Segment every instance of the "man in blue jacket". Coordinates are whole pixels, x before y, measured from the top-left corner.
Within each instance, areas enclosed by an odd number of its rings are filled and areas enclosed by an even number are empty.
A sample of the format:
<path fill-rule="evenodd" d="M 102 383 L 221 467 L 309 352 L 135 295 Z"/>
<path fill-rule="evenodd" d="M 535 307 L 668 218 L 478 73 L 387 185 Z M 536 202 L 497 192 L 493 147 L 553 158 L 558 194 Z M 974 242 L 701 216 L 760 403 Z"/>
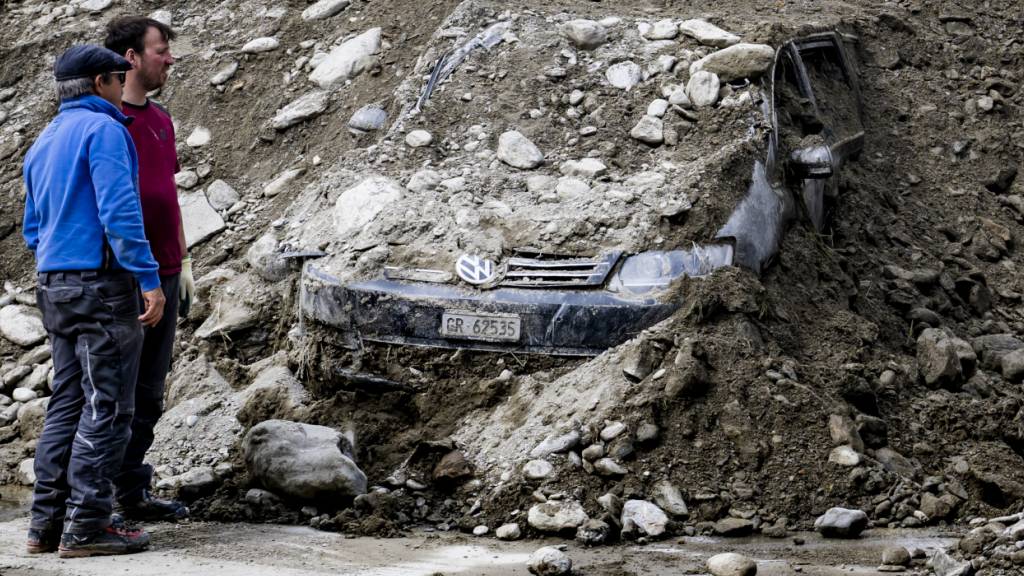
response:
<path fill-rule="evenodd" d="M 34 470 L 36 476 L 27 551 L 37 553 L 58 549 L 61 557 L 130 553 L 146 548 L 149 535 L 112 521 L 112 477 L 118 471 L 130 433 L 143 325 L 155 325 L 162 317 L 165 299 L 160 286 L 158 267 L 145 237 L 137 183 L 137 156 L 120 107 L 125 73 L 132 65 L 112 51 L 94 45 L 72 46 L 57 59 L 54 69 L 60 112 L 43 131 L 25 156 L 23 174 L 27 192 L 23 230 L 27 245 L 35 253 L 38 276 L 37 299 L 50 340 L 54 368 L 53 393 L 48 404 L 44 428 L 37 444 Z M 138 292 L 141 287 L 146 308 L 140 316 Z"/>

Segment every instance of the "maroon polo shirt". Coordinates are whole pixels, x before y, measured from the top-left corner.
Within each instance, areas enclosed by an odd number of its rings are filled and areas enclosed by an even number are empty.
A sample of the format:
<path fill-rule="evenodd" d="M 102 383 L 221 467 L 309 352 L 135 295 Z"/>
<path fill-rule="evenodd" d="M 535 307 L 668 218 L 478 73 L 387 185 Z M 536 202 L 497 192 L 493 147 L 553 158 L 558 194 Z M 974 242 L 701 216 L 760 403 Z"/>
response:
<path fill-rule="evenodd" d="M 123 113 L 135 119 L 127 126 L 137 149 L 139 164 L 139 184 L 145 232 L 153 254 L 160 266 L 159 273 L 163 276 L 180 273 L 183 255 L 179 241 L 180 212 L 174 175 L 180 168 L 176 151 L 174 129 L 170 115 L 163 107 L 147 99 L 146 104 L 139 106 L 123 102 Z"/>

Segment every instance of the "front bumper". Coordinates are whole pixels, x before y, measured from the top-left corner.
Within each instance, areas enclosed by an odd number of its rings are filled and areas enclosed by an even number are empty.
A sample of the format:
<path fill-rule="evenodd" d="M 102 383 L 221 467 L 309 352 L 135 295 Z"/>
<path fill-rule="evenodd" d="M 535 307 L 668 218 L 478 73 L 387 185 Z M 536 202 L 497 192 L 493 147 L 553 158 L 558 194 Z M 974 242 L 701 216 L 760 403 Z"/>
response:
<path fill-rule="evenodd" d="M 600 289 L 571 290 L 506 288 L 491 290 L 474 290 L 448 285 L 382 279 L 344 284 L 338 279 L 317 269 L 310 263 L 304 268 L 300 300 L 303 315 L 367 341 L 424 346 L 580 356 L 596 355 L 631 338 L 644 329 L 666 318 L 678 308 L 678 304 L 665 304 L 652 297 L 624 298 Z M 484 313 L 518 314 L 521 320 L 521 334 L 518 342 L 492 342 L 441 337 L 440 332 L 442 314 L 447 310 L 465 310 Z"/>

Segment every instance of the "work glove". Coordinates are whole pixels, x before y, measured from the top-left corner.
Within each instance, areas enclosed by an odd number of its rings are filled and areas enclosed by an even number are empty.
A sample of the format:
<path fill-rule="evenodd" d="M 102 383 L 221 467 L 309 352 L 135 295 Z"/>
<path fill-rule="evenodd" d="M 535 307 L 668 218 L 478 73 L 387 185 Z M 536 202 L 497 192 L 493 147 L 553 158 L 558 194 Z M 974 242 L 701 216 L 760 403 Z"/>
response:
<path fill-rule="evenodd" d="M 179 277 L 179 288 L 178 292 L 179 302 L 179 317 L 183 318 L 187 317 L 191 305 L 195 300 L 195 284 L 192 269 L 192 261 L 191 257 L 186 257 L 182 260 L 181 271 Z"/>

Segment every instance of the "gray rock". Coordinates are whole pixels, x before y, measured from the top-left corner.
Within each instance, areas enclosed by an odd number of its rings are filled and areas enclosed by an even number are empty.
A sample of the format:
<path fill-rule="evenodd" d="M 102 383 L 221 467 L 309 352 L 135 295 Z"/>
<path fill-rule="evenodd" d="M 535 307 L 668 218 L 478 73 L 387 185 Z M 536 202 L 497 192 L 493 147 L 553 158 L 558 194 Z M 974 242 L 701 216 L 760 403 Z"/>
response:
<path fill-rule="evenodd" d="M 300 97 L 277 111 L 270 124 L 275 130 L 283 131 L 302 122 L 315 118 L 327 110 L 329 103 L 330 96 L 328 92 L 323 90 L 315 90 Z"/>
<path fill-rule="evenodd" d="M 642 500 L 628 500 L 623 504 L 621 519 L 622 533 L 623 537 L 634 535 L 641 536 L 657 537 L 664 533 L 669 520 L 667 515 L 655 504 Z"/>
<path fill-rule="evenodd" d="M 376 105 L 366 105 L 357 110 L 349 119 L 348 126 L 353 129 L 366 132 L 378 130 L 383 127 L 387 119 L 387 114 L 385 110 Z"/>
<path fill-rule="evenodd" d="M 36 364 L 44 363 L 51 358 L 51 351 L 48 344 L 43 344 L 23 354 L 18 360 L 18 364 L 29 366 Z"/>
<path fill-rule="evenodd" d="M 221 294 L 215 303 L 212 312 L 194 333 L 195 337 L 202 339 L 208 339 L 225 335 L 254 326 L 258 320 L 256 312 L 237 292 L 233 294 Z"/>
<path fill-rule="evenodd" d="M 305 173 L 305 167 L 298 167 L 285 170 L 277 175 L 273 180 L 264 185 L 262 194 L 266 197 L 274 197 L 288 189 L 292 182 Z"/>
<path fill-rule="evenodd" d="M 837 414 L 832 414 L 829 418 L 829 430 L 832 441 L 834 445 L 849 445 L 854 451 L 863 452 L 865 445 L 862 439 L 857 426 L 848 416 Z"/>
<path fill-rule="evenodd" d="M 775 51 L 770 45 L 739 43 L 712 53 L 690 65 L 690 76 L 701 70 L 715 73 L 723 83 L 738 79 L 758 77 L 770 69 L 774 61 Z"/>
<path fill-rule="evenodd" d="M 37 308 L 16 304 L 0 307 L 0 335 L 13 343 L 23 347 L 34 346 L 46 339 L 46 331 L 42 322 L 42 314 Z"/>
<path fill-rule="evenodd" d="M 266 233 L 250 246 L 246 252 L 246 260 L 256 273 L 266 280 L 274 282 L 284 279 L 288 274 L 290 270 L 288 263 L 281 255 L 277 240 L 273 233 Z"/>
<path fill-rule="evenodd" d="M 33 369 L 29 366 L 25 365 L 18 365 L 4 374 L 2 383 L 4 388 L 9 388 L 19 383 L 32 373 Z"/>
<path fill-rule="evenodd" d="M 719 77 L 712 72 L 701 70 L 692 75 L 687 84 L 687 95 L 694 106 L 703 107 L 714 105 L 718 98 L 720 86 Z"/>
<path fill-rule="evenodd" d="M 428 146 L 433 140 L 433 136 L 425 130 L 413 130 L 406 135 L 405 142 L 407 145 L 413 148 L 418 148 Z"/>
<path fill-rule="evenodd" d="M 647 108 L 647 115 L 662 118 L 667 111 L 670 104 L 669 100 L 661 99 L 656 99 L 649 104 Z"/>
<path fill-rule="evenodd" d="M 875 453 L 875 457 L 883 466 L 887 470 L 907 478 L 913 478 L 917 475 L 915 466 L 906 458 L 891 448 L 884 447 L 879 449 Z"/>
<path fill-rule="evenodd" d="M 707 561 L 707 567 L 709 572 L 714 576 L 755 576 L 757 572 L 757 563 L 751 559 L 743 555 L 735 553 L 722 553 L 711 557 Z"/>
<path fill-rule="evenodd" d="M 570 574 L 572 570 L 572 562 L 564 553 L 557 548 L 552 546 L 547 546 L 539 549 L 532 554 L 528 562 L 528 569 L 530 573 L 539 576 L 564 576 Z"/>
<path fill-rule="evenodd" d="M 642 71 L 639 65 L 631 61 L 625 61 L 611 65 L 606 71 L 606 77 L 609 83 L 613 86 L 628 91 L 638 84 L 642 77 Z"/>
<path fill-rule="evenodd" d="M 867 526 L 868 522 L 867 514 L 860 510 L 847 509 L 839 507 L 833 507 L 817 519 L 814 524 L 815 530 L 822 534 L 824 538 L 857 538 Z"/>
<path fill-rule="evenodd" d="M 370 67 L 375 61 L 374 55 L 381 49 L 381 28 L 372 28 L 335 48 L 318 64 L 310 74 L 309 79 L 324 89 L 330 89 L 348 80 L 357 76 Z"/>
<path fill-rule="evenodd" d="M 627 430 L 627 426 L 621 422 L 610 422 L 600 431 L 600 438 L 607 442 L 613 440 Z"/>
<path fill-rule="evenodd" d="M 609 538 L 611 534 L 611 528 L 606 522 L 596 519 L 591 519 L 583 523 L 577 530 L 575 539 L 585 545 L 592 546 L 600 545 L 606 542 Z"/>
<path fill-rule="evenodd" d="M 645 115 L 641 119 L 630 131 L 630 136 L 635 139 L 650 145 L 655 146 L 662 144 L 664 141 L 664 124 L 661 118 L 649 115 Z"/>
<path fill-rule="evenodd" d="M 680 23 L 679 28 L 680 32 L 695 39 L 702 44 L 720 48 L 724 48 L 736 44 L 740 41 L 740 37 L 703 20 L 697 19 L 691 19 Z"/>
<path fill-rule="evenodd" d="M 649 422 L 645 422 L 640 425 L 637 430 L 636 437 L 637 442 L 641 444 L 646 444 L 655 442 L 660 437 L 660 431 L 657 425 Z"/>
<path fill-rule="evenodd" d="M 603 444 L 594 444 L 589 446 L 582 451 L 581 455 L 584 460 L 592 462 L 605 456 L 605 448 Z"/>
<path fill-rule="evenodd" d="M 236 73 L 239 67 L 238 61 L 232 61 L 220 68 L 209 80 L 210 84 L 214 86 L 219 86 L 228 82 Z"/>
<path fill-rule="evenodd" d="M 212 492 L 219 484 L 219 480 L 211 467 L 207 466 L 199 466 L 179 475 L 170 478 L 170 483 L 172 488 L 176 489 L 178 495 L 190 499 L 194 499 Z"/>
<path fill-rule="evenodd" d="M 945 551 L 938 549 L 933 555 L 929 561 L 935 576 L 971 576 L 975 571 L 972 563 L 968 560 L 959 561 L 952 558 Z"/>
<path fill-rule="evenodd" d="M 550 501 L 532 506 L 528 512 L 527 519 L 530 526 L 540 531 L 556 533 L 565 530 L 575 530 L 590 518 L 576 500 L 566 500 Z"/>
<path fill-rule="evenodd" d="M 36 481 L 36 476 L 34 470 L 34 458 L 27 458 L 19 462 L 17 476 L 19 481 L 22 485 L 29 486 L 33 486 Z"/>
<path fill-rule="evenodd" d="M 222 231 L 226 227 L 224 221 L 220 215 L 210 204 L 205 194 L 201 192 L 185 194 L 179 195 L 179 203 L 185 230 L 186 243 L 189 248 Z"/>
<path fill-rule="evenodd" d="M 223 180 L 218 179 L 213 181 L 207 188 L 206 193 L 207 200 L 213 209 L 219 211 L 225 211 L 239 201 L 240 197 L 239 193 Z"/>
<path fill-rule="evenodd" d="M 78 6 L 83 12 L 92 13 L 97 13 L 107 9 L 113 4 L 113 0 L 85 0 L 77 4 Z"/>
<path fill-rule="evenodd" d="M 427 192 L 436 189 L 442 180 L 441 175 L 435 171 L 428 169 L 423 169 L 414 173 L 406 185 L 407 189 L 414 192 L 419 193 Z"/>
<path fill-rule="evenodd" d="M 594 462 L 594 469 L 597 474 L 603 476 L 622 476 L 629 472 L 628 470 L 613 459 L 605 457 Z"/>
<path fill-rule="evenodd" d="M 243 441 L 243 453 L 248 471 L 258 482 L 277 493 L 303 500 L 359 495 L 366 492 L 366 476 L 347 455 L 351 453 L 351 445 L 347 438 L 331 428 L 281 420 L 268 420 L 253 427 L 246 435 Z"/>
<path fill-rule="evenodd" d="M 212 139 L 212 133 L 207 127 L 199 126 L 192 131 L 186 139 L 186 143 L 189 147 L 196 148 L 202 147 L 208 145 Z"/>
<path fill-rule="evenodd" d="M 1020 382 L 1024 377 L 1024 349 L 1010 351 L 1002 357 L 1001 364 L 1001 369 L 1003 377 L 1012 382 Z"/>
<path fill-rule="evenodd" d="M 672 20 L 668 19 L 664 19 L 654 23 L 642 36 L 649 40 L 670 40 L 675 38 L 679 32 L 679 26 Z"/>
<path fill-rule="evenodd" d="M 585 50 L 592 50 L 607 42 L 607 32 L 604 26 L 599 23 L 592 20 L 582 19 L 576 19 L 565 23 L 560 28 L 561 33 L 567 37 L 576 47 Z"/>
<path fill-rule="evenodd" d="M 736 537 L 750 535 L 753 531 L 753 525 L 752 521 L 746 519 L 729 517 L 718 521 L 714 525 L 713 529 L 715 534 L 728 537 Z"/>
<path fill-rule="evenodd" d="M 30 441 L 39 438 L 43 430 L 46 411 L 48 406 L 49 398 L 38 398 L 29 400 L 17 410 L 17 417 L 19 433 L 22 439 L 26 441 Z"/>
<path fill-rule="evenodd" d="M 20 402 L 24 403 L 36 399 L 38 395 L 36 391 L 28 388 L 18 387 L 12 393 L 12 397 L 15 402 Z"/>
<path fill-rule="evenodd" d="M 891 546 L 884 549 L 882 555 L 882 564 L 886 565 L 901 566 L 909 566 L 911 560 L 911 556 L 907 549 L 902 546 Z"/>
<path fill-rule="evenodd" d="M 521 531 L 520 526 L 516 523 L 509 523 L 501 526 L 496 529 L 495 534 L 496 537 L 501 540 L 518 540 L 521 536 Z"/>
<path fill-rule="evenodd" d="M 852 467 L 861 464 L 861 458 L 857 451 L 848 445 L 836 446 L 829 454 L 828 461 L 841 466 Z"/>
<path fill-rule="evenodd" d="M 604 175 L 607 171 L 607 166 L 600 160 L 596 158 L 584 158 L 580 160 L 568 160 L 562 163 L 560 167 L 560 171 L 563 175 L 581 177 L 590 179 L 597 178 Z"/>
<path fill-rule="evenodd" d="M 344 191 L 337 200 L 333 212 L 333 222 L 336 235 L 340 238 L 345 238 L 358 232 L 364 226 L 375 218 L 384 207 L 399 200 L 402 196 L 402 187 L 395 181 L 382 176 L 370 176 L 355 186 Z"/>
<path fill-rule="evenodd" d="M 929 521 L 934 522 L 947 519 L 951 516 L 959 501 L 956 497 L 950 494 L 944 494 L 940 497 L 928 492 L 922 494 L 919 509 L 927 516 Z"/>
<path fill-rule="evenodd" d="M 686 503 L 677 487 L 667 480 L 662 480 L 655 484 L 653 488 L 652 495 L 654 501 L 659 507 L 670 515 L 676 518 L 684 518 L 688 517 L 688 511 Z"/>
<path fill-rule="evenodd" d="M 175 174 L 175 183 L 178 188 L 188 190 L 194 188 L 199 182 L 199 178 L 196 172 L 191 170 L 185 170 Z"/>
<path fill-rule="evenodd" d="M 14 402 L 3 409 L 0 413 L 0 427 L 7 426 L 13 423 L 17 420 L 17 415 L 23 404 L 19 402 Z"/>
<path fill-rule="evenodd" d="M 554 468 L 552 464 L 545 460 L 531 460 L 523 465 L 523 476 L 528 480 L 542 480 L 552 476 L 554 472 Z"/>
<path fill-rule="evenodd" d="M 550 435 L 530 451 L 530 458 L 543 458 L 551 454 L 567 452 L 577 446 L 580 440 L 580 435 L 578 431 L 574 430 L 565 434 L 559 435 Z"/>
<path fill-rule="evenodd" d="M 279 41 L 273 37 L 259 37 L 248 42 L 241 48 L 241 52 L 249 54 L 255 54 L 269 52 L 277 49 L 280 45 Z"/>
<path fill-rule="evenodd" d="M 476 536 L 482 536 L 486 535 L 489 531 L 489 527 L 485 525 L 479 525 L 473 528 L 472 533 Z"/>
<path fill-rule="evenodd" d="M 308 21 L 326 19 L 336 15 L 349 6 L 351 0 L 319 0 L 318 2 L 304 9 L 301 15 L 302 19 Z"/>
<path fill-rule="evenodd" d="M 507 131 L 499 137 L 497 152 L 497 158 L 506 164 L 519 169 L 534 169 L 544 161 L 544 155 L 534 143 L 517 131 Z"/>
<path fill-rule="evenodd" d="M 1024 342 L 1011 334 L 994 334 L 980 336 L 972 340 L 971 344 L 977 355 L 981 361 L 981 366 L 989 370 L 1000 370 L 1002 358 L 1008 353 L 1014 350 L 1024 349 Z"/>
<path fill-rule="evenodd" d="M 951 342 L 949 338 L 941 329 L 933 328 L 928 328 L 921 333 L 917 340 L 917 356 L 919 371 L 926 384 L 931 385 L 953 384 L 961 375 L 961 366 L 955 345 Z"/>

